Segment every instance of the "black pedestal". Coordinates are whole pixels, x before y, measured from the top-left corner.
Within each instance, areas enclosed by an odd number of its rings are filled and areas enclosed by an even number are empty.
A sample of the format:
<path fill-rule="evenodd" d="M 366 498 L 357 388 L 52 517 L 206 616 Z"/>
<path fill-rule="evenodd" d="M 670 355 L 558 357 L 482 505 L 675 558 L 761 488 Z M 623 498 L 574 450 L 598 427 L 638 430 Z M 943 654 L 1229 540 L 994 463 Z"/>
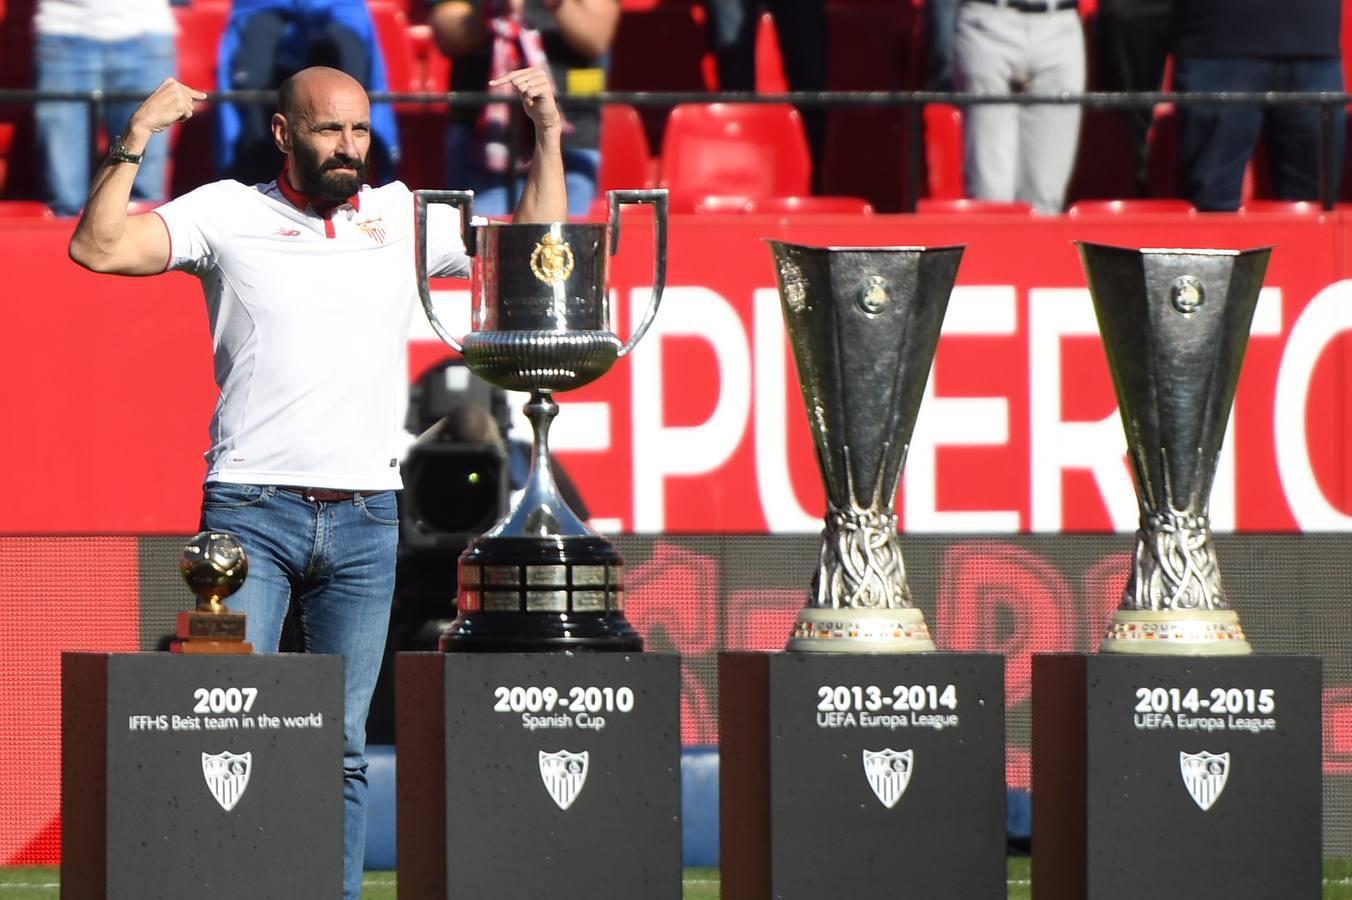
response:
<path fill-rule="evenodd" d="M 1006 894 L 1003 659 L 987 654 L 930 654 L 724 653 L 719 658 L 720 724 L 721 879 L 723 900 L 824 900 L 904 897 L 925 900 L 1003 898 Z"/>
<path fill-rule="evenodd" d="M 672 654 L 566 653 L 401 653 L 396 657 L 397 823 L 400 894 L 418 898 L 549 898 L 553 900 L 680 900 L 681 890 L 679 659 Z"/>
<path fill-rule="evenodd" d="M 1033 886 L 1036 900 L 1130 900 L 1183 897 L 1193 900 L 1316 900 L 1321 894 L 1321 668 L 1315 657 L 1193 657 L 1039 654 L 1033 660 Z"/>
<path fill-rule="evenodd" d="M 297 655 L 66 654 L 62 666 L 62 897 L 67 898 L 259 898 L 336 897 L 341 895 L 343 815 L 343 663 L 340 657 Z"/>

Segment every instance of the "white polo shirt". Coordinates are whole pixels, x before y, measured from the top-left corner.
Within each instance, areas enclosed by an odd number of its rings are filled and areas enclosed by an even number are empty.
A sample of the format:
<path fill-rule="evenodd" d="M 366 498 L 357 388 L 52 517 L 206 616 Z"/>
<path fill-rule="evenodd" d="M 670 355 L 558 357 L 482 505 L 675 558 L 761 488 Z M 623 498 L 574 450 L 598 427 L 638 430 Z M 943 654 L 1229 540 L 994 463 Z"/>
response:
<path fill-rule="evenodd" d="M 379 490 L 401 488 L 398 460 L 405 442 L 400 415 L 407 392 L 406 347 L 412 315 L 420 305 L 415 281 L 413 197 L 403 183 L 364 188 L 347 203 L 321 216 L 286 184 L 249 185 L 219 180 L 156 208 L 167 227 L 172 245 L 168 267 L 192 273 L 202 281 L 213 339 L 215 380 L 221 392 L 210 426 L 207 481 L 307 486 L 346 490 Z M 428 262 L 432 275 L 467 277 L 471 264 L 463 249 L 456 210 L 437 204 L 429 209 Z"/>

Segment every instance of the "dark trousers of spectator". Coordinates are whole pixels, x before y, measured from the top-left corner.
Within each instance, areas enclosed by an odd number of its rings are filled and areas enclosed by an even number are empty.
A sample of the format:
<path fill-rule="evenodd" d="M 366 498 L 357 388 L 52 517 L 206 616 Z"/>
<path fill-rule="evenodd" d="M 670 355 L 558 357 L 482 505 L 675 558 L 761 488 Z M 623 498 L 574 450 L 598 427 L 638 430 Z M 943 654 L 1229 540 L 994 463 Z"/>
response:
<path fill-rule="evenodd" d="M 770 12 L 774 21 L 787 83 L 792 91 L 825 91 L 828 86 L 828 27 L 824 0 L 705 0 L 708 42 L 715 58 L 720 90 L 754 92 L 756 85 L 755 45 L 762 7 Z M 827 109 L 815 106 L 800 109 L 813 162 L 814 181 L 819 181 L 827 128 Z"/>
<path fill-rule="evenodd" d="M 1321 154 L 1325 152 L 1320 108 L 1314 104 L 1262 106 L 1233 104 L 1184 104 L 1179 104 L 1180 190 L 1201 211 L 1234 211 L 1240 204 L 1244 172 L 1260 133 L 1266 128 L 1266 144 L 1274 193 L 1278 199 L 1311 201 L 1320 199 L 1320 172 L 1324 170 Z M 1175 60 L 1174 88 L 1178 92 L 1204 92 L 1215 91 L 1342 92 L 1343 82 L 1341 64 L 1338 58 L 1292 59 L 1182 57 Z M 1344 152 L 1346 113 L 1341 105 L 1333 106 L 1331 118 L 1331 140 L 1326 151 L 1334 154 L 1329 169 L 1335 181 L 1328 189 L 1336 196 Z"/>
<path fill-rule="evenodd" d="M 1171 42 L 1171 0 L 1100 0 L 1096 20 L 1097 89 L 1112 92 L 1160 91 Z M 1148 137 L 1153 115 L 1152 106 L 1120 109 L 1130 142 L 1138 191 L 1143 195 L 1147 193 L 1148 173 Z"/>
<path fill-rule="evenodd" d="M 926 89 L 934 91 L 950 91 L 954 89 L 953 47 L 957 13 L 958 0 L 925 0 L 922 19 L 926 51 Z"/>
<path fill-rule="evenodd" d="M 291 21 L 281 12 L 269 10 L 255 13 L 246 22 L 231 74 L 231 85 L 234 90 L 272 90 L 293 72 L 278 63 L 279 52 Z M 246 184 L 264 183 L 275 179 L 280 170 L 281 156 L 275 145 L 271 132 L 272 104 L 240 104 L 241 128 L 232 169 L 225 175 Z M 359 37 L 347 28 L 335 22 L 330 22 L 312 31 L 306 65 L 325 65 L 339 69 L 365 84 L 370 70 L 369 54 Z"/>

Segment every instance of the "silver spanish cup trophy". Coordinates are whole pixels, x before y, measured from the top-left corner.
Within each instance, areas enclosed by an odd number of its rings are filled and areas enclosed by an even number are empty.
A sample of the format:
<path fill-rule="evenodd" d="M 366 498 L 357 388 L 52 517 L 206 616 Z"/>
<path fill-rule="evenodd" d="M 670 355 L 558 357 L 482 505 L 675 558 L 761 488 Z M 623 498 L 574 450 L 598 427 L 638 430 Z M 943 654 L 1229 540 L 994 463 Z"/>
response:
<path fill-rule="evenodd" d="M 1243 655 L 1251 652 L 1237 615 L 1226 601 L 1208 520 L 1209 497 L 1270 249 L 1247 251 L 1119 248 L 1080 242 L 1079 247 L 1124 426 L 1140 509 L 1134 560 L 1121 603 L 1100 646 L 1104 653 Z"/>
<path fill-rule="evenodd" d="M 462 356 L 469 370 L 501 388 L 531 393 L 524 410 L 534 430 L 532 463 L 523 494 L 501 522 L 471 543 L 459 558 L 457 617 L 439 640 L 442 651 L 641 650 L 643 641 L 624 616 L 624 562 L 614 546 L 582 522 L 561 497 L 553 477 L 547 429 L 559 410 L 551 395 L 590 383 L 635 348 L 653 321 L 663 292 L 666 264 L 667 191 L 663 190 L 611 191 L 609 223 L 471 224 L 473 192 L 420 190 L 415 192 L 417 280 L 424 309 L 438 335 Z M 646 312 L 626 343 L 611 331 L 606 265 L 619 246 L 621 205 L 651 204 L 654 214 L 654 269 L 652 297 Z M 432 306 L 428 283 L 426 242 L 428 206 L 440 203 L 458 208 L 465 250 L 473 258 L 471 331 L 460 340 L 441 324 Z"/>
<path fill-rule="evenodd" d="M 963 248 L 820 248 L 770 241 L 785 319 L 827 499 L 819 562 L 809 602 L 799 614 L 786 649 L 797 651 L 864 652 L 910 652 L 935 650 L 922 612 L 912 604 L 896 528 L 895 496 Z"/>

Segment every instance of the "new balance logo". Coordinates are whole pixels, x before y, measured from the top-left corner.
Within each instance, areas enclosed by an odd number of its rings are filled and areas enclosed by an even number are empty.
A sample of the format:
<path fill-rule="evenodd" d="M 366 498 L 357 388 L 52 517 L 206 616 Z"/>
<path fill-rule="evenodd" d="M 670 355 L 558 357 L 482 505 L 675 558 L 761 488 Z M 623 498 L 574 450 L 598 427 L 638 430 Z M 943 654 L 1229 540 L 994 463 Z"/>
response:
<path fill-rule="evenodd" d="M 274 236 L 289 237 L 298 237 L 303 233 L 299 230 L 290 228 L 280 227 L 273 234 Z"/>

